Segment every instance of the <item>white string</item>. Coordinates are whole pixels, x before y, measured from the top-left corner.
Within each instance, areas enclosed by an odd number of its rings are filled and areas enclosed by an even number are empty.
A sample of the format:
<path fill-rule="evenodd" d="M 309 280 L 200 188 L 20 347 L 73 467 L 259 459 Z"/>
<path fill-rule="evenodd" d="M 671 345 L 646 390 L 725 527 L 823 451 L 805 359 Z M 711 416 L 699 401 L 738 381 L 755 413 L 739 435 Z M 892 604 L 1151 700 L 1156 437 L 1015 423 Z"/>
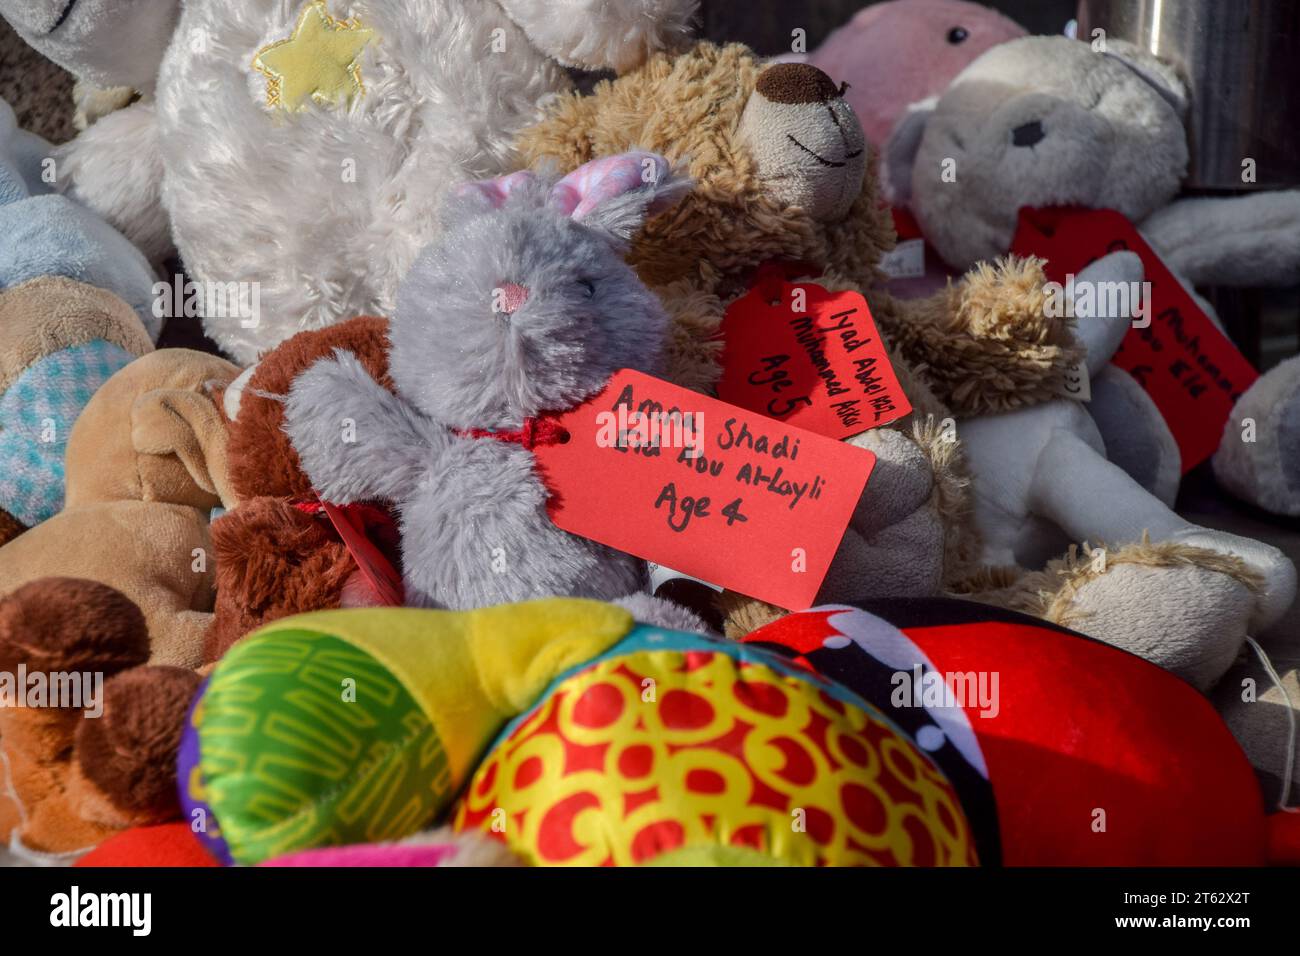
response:
<path fill-rule="evenodd" d="M 4 774 L 4 793 L 10 798 L 17 808 L 19 814 L 20 826 L 25 826 L 27 819 L 26 811 L 17 791 L 12 775 L 10 762 L 4 747 L 0 744 L 0 760 L 3 764 Z"/>
<path fill-rule="evenodd" d="M 1263 648 L 1252 637 L 1245 638 L 1260 659 L 1261 664 L 1283 697 L 1288 723 L 1288 733 L 1286 749 L 1285 766 L 1278 806 L 1280 811 L 1290 813 L 1300 813 L 1300 807 L 1289 807 L 1290 793 L 1295 766 L 1295 758 L 1297 742 L 1297 719 L 1296 712 L 1281 678 Z"/>
<path fill-rule="evenodd" d="M 92 850 L 94 846 L 58 853 L 48 853 L 28 848 L 21 839 L 21 832 L 25 827 L 28 820 L 28 815 L 16 789 L 16 783 L 13 778 L 11 764 L 4 747 L 0 744 L 0 763 L 3 763 L 3 791 L 13 802 L 17 808 L 20 822 L 18 827 L 14 827 L 8 849 L 13 856 L 32 865 L 45 867 L 69 865 Z"/>

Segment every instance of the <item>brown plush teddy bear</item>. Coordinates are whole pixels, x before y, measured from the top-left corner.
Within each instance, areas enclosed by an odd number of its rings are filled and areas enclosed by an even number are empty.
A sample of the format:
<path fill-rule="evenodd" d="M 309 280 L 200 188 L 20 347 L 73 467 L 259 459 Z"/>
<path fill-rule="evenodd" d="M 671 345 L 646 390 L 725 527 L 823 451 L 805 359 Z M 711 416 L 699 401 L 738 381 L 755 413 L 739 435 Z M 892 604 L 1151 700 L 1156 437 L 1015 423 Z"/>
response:
<path fill-rule="evenodd" d="M 669 378 L 684 386 L 707 392 L 718 382 L 721 345 L 716 335 L 727 305 L 748 290 L 757 268 L 771 262 L 809 265 L 827 288 L 856 288 L 867 294 L 874 319 L 894 349 L 909 398 L 923 415 L 943 410 L 962 418 L 1015 408 L 1061 394 L 1070 367 L 1082 354 L 1065 319 L 1048 317 L 1043 307 L 1045 278 L 1037 261 L 1010 259 L 979 269 L 927 300 L 902 302 L 885 294 L 881 261 L 897 242 L 890 211 L 883 203 L 861 128 L 832 79 L 806 63 L 766 66 L 747 46 L 703 44 L 680 56 L 658 55 L 638 70 L 598 85 L 591 94 L 562 97 L 542 122 L 524 131 L 518 145 L 529 163 L 552 163 L 566 172 L 594 159 L 638 148 L 656 151 L 687 170 L 697 186 L 675 209 L 650 221 L 633 243 L 629 261 L 670 306 L 676 321 Z"/>
<path fill-rule="evenodd" d="M 676 208 L 650 221 L 632 244 L 629 260 L 665 303 L 675 320 L 668 377 L 687 387 L 710 392 L 720 378 L 720 327 L 728 306 L 750 290 L 759 268 L 769 263 L 791 264 L 829 288 L 863 290 L 914 412 L 893 425 L 854 436 L 850 443 L 876 451 L 880 462 L 823 588 L 822 599 L 841 600 L 934 593 L 974 572 L 978 547 L 967 504 L 967 476 L 947 419 L 1017 408 L 1057 395 L 1080 351 L 1066 321 L 1049 318 L 1043 306 L 1045 278 L 1037 261 L 1010 260 L 979 269 L 927 300 L 902 302 L 885 293 L 881 261 L 897 242 L 889 211 L 880 200 L 876 173 L 859 124 L 829 76 L 804 63 L 766 66 L 746 46 L 702 44 L 680 56 L 660 55 L 629 75 L 599 84 L 591 94 L 564 97 L 518 143 L 530 163 L 557 165 L 564 170 L 636 147 L 657 151 L 687 170 L 697 186 Z"/>
<path fill-rule="evenodd" d="M 745 47 L 701 44 L 685 55 L 658 55 L 637 71 L 598 85 L 591 94 L 563 97 L 519 139 L 520 152 L 531 164 L 548 163 L 565 170 L 636 147 L 655 151 L 686 168 L 697 186 L 678 207 L 650 221 L 633 243 L 630 260 L 676 318 L 669 373 L 678 383 L 706 391 L 717 382 L 722 345 L 717 336 L 728 305 L 751 289 L 757 269 L 769 262 L 811 265 L 804 272 L 831 289 L 858 289 L 866 296 L 914 412 L 909 418 L 852 438 L 851 443 L 885 452 L 828 577 L 840 600 L 932 594 L 941 590 L 1034 614 L 1140 651 L 1174 630 L 1192 657 L 1220 616 L 1231 617 L 1248 606 L 1255 580 L 1241 561 L 1183 545 L 1132 543 L 1098 560 L 1088 552 L 1070 554 L 1036 573 L 981 565 L 957 430 L 935 426 L 1039 404 L 1065 393 L 1066 376 L 1083 355 L 1067 319 L 1050 317 L 1040 261 L 1007 259 L 977 268 L 927 300 L 900 302 L 884 292 L 881 262 L 897 240 L 856 120 L 833 80 L 807 64 L 766 65 Z M 1193 614 L 1151 615 L 1151 607 L 1167 608 L 1190 574 L 1206 578 L 1215 592 L 1206 599 L 1217 611 L 1208 625 Z M 781 614 L 782 610 L 730 593 L 724 596 L 728 633 L 741 635 Z M 915 439 L 911 450 L 928 458 L 930 481 L 916 481 L 914 469 L 901 468 L 898 442 L 880 448 L 890 432 Z M 943 573 L 933 578 L 914 572 L 936 546 L 925 528 L 938 529 Z M 880 484 L 893 512 L 881 521 L 869 498 Z"/>
<path fill-rule="evenodd" d="M 386 319 L 357 318 L 323 330 L 298 333 L 271 351 L 226 390 L 221 404 L 230 423 L 227 449 L 229 482 L 239 506 L 211 524 L 216 566 L 216 612 L 203 649 L 205 662 L 215 662 L 240 638 L 268 622 L 293 614 L 368 603 L 355 561 L 316 502 L 313 489 L 283 428 L 283 398 L 297 375 L 339 347 L 357 355 L 375 379 L 390 388 L 387 364 L 388 335 Z"/>
<path fill-rule="evenodd" d="M 150 637 L 142 611 L 120 592 L 94 581 L 51 577 L 26 584 L 0 599 L 0 673 L 30 675 L 14 692 L 28 705 L 30 693 L 45 693 L 39 706 L 2 706 L 0 714 L 0 843 L 31 863 L 68 862 L 119 830 L 178 817 L 180 808 L 175 781 L 175 758 L 183 727 L 183 716 L 200 683 L 199 675 L 187 668 L 146 665 L 151 655 Z M 45 682 L 42 692 L 32 675 Z M 64 696 L 50 697 L 61 686 Z"/>

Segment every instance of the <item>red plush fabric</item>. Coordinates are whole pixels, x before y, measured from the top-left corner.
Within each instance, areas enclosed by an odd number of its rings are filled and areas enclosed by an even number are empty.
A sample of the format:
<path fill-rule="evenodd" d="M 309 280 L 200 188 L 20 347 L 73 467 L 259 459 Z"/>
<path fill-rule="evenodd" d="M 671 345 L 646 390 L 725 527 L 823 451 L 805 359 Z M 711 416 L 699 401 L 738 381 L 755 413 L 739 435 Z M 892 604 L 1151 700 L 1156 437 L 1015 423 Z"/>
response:
<path fill-rule="evenodd" d="M 887 715 L 904 722 L 915 717 L 890 704 L 888 676 L 919 662 L 943 675 L 978 673 L 997 676 L 997 710 L 982 716 L 979 703 L 964 703 L 960 709 L 979 746 L 993 792 L 1003 864 L 1030 866 L 1213 866 L 1260 865 L 1290 853 L 1295 833 L 1265 819 L 1258 783 L 1244 753 L 1206 699 L 1174 675 L 1111 646 L 1021 616 L 973 609 L 965 602 L 928 602 L 928 607 L 869 605 L 883 627 L 852 609 L 814 610 L 780 620 L 745 639 L 778 646 L 868 698 Z M 866 662 L 864 653 L 888 659 L 884 667 Z"/>
<path fill-rule="evenodd" d="M 79 867 L 217 867 L 219 863 L 210 856 L 185 822 L 131 829 L 115 835 L 81 858 L 75 865 Z"/>

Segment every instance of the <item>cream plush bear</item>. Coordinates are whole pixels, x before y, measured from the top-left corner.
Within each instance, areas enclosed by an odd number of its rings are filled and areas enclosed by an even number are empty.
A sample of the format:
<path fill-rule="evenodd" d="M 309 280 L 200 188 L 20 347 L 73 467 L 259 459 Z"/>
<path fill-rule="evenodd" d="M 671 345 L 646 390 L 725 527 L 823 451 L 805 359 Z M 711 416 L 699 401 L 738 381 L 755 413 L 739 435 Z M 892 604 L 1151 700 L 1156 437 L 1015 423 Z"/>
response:
<path fill-rule="evenodd" d="M 99 120 L 63 150 L 60 168 L 62 183 L 157 257 L 173 242 L 192 278 L 236 291 L 258 305 L 255 316 L 205 315 L 205 330 L 230 356 L 245 365 L 300 329 L 323 327 L 358 314 L 390 314 L 397 282 L 436 233 L 438 201 L 452 183 L 498 175 L 515 167 L 513 140 L 551 97 L 572 87 L 565 67 L 624 70 L 688 34 L 698 0 L 191 0 L 76 0 L 0 0 L 0 10 L 32 44 L 76 73 L 106 86 L 132 85 L 144 94 L 139 102 Z"/>
<path fill-rule="evenodd" d="M 1189 159 L 1182 119 L 1188 96 L 1172 67 L 1128 44 L 1111 40 L 1104 52 L 1065 37 L 1030 37 L 995 46 L 962 72 L 936 104 L 916 111 L 897 128 L 889 146 L 895 195 L 908 199 L 928 239 L 954 268 L 1001 254 L 1011 246 L 1021 207 L 1078 206 L 1119 209 L 1140 227 L 1150 243 L 1186 282 L 1293 282 L 1300 277 L 1300 193 L 1267 193 L 1240 198 L 1176 200 Z M 1205 688 L 1231 664 L 1246 630 L 1258 634 L 1280 621 L 1296 596 L 1296 568 L 1279 550 L 1256 541 L 1192 525 L 1169 508 L 1180 474 L 1178 449 L 1154 404 L 1126 372 L 1107 364 L 1130 325 L 1125 314 L 1079 318 L 1076 332 L 1087 349 L 1093 396 L 1089 405 L 1063 399 L 1026 409 L 965 420 L 958 430 L 974 476 L 975 513 L 988 563 L 1040 567 L 1070 540 L 1102 541 L 1115 548 L 1149 540 L 1156 549 L 1199 548 L 1244 562 L 1254 577 L 1247 605 L 1228 595 L 1213 564 L 1178 558 L 1182 583 L 1149 619 L 1169 623 L 1188 613 L 1217 638 L 1171 658 L 1174 638 L 1160 629 L 1151 645 L 1125 645 Z M 1300 478 L 1300 457 L 1285 449 L 1296 428 L 1259 403 L 1260 391 L 1300 415 L 1300 359 L 1292 359 L 1243 396 L 1229 423 L 1220 458 L 1240 444 L 1237 417 L 1255 413 L 1273 444 L 1260 442 L 1257 477 Z M 1104 633 L 1141 605 L 1123 600 L 1125 592 L 1081 582 L 1075 604 L 1090 616 L 1090 633 Z M 1143 282 L 1141 260 L 1126 253 L 1101 260 L 1078 277 L 1078 287 Z M 1152 573 L 1136 564 L 1122 571 L 1136 580 L 1128 593 L 1137 594 L 1136 578 Z M 956 184 L 943 178 L 950 163 L 957 170 Z"/>
<path fill-rule="evenodd" d="M 1011 247 L 1021 207 L 1064 206 L 1116 209 L 1127 216 L 1185 286 L 1288 287 L 1300 282 L 1300 190 L 1272 190 L 1227 197 L 1179 197 L 1190 159 L 1185 121 L 1192 97 L 1173 66 L 1129 44 L 1109 39 L 1104 50 L 1064 37 L 1027 37 L 992 48 L 964 70 L 938 100 L 917 105 L 897 126 L 887 149 L 893 194 L 912 208 L 928 240 L 951 268 L 962 271 Z M 1277 513 L 1300 516 L 1300 358 L 1294 357 L 1262 377 L 1241 397 L 1228 422 L 1213 462 L 1218 481 L 1243 500 Z M 1173 503 L 1182 469 L 1178 448 L 1158 411 L 1130 375 L 1102 361 L 1093 384 L 1090 411 L 1105 440 L 1108 456 L 1166 504 Z M 1246 422 L 1255 422 L 1256 441 L 1242 441 Z M 943 169 L 955 163 L 958 183 L 945 182 Z M 1201 307 L 1214 319 L 1213 309 L 1201 299 Z"/>

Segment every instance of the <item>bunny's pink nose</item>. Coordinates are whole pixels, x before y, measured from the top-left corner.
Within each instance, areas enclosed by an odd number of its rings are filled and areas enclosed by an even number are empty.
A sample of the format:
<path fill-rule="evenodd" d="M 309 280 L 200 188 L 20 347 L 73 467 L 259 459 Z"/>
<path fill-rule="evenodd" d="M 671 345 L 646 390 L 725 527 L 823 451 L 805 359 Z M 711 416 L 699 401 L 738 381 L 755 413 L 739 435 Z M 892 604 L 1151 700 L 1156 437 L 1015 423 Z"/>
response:
<path fill-rule="evenodd" d="M 526 287 L 513 283 L 507 283 L 500 288 L 500 301 L 501 311 L 508 315 L 512 315 L 521 309 L 527 301 L 531 293 Z"/>

